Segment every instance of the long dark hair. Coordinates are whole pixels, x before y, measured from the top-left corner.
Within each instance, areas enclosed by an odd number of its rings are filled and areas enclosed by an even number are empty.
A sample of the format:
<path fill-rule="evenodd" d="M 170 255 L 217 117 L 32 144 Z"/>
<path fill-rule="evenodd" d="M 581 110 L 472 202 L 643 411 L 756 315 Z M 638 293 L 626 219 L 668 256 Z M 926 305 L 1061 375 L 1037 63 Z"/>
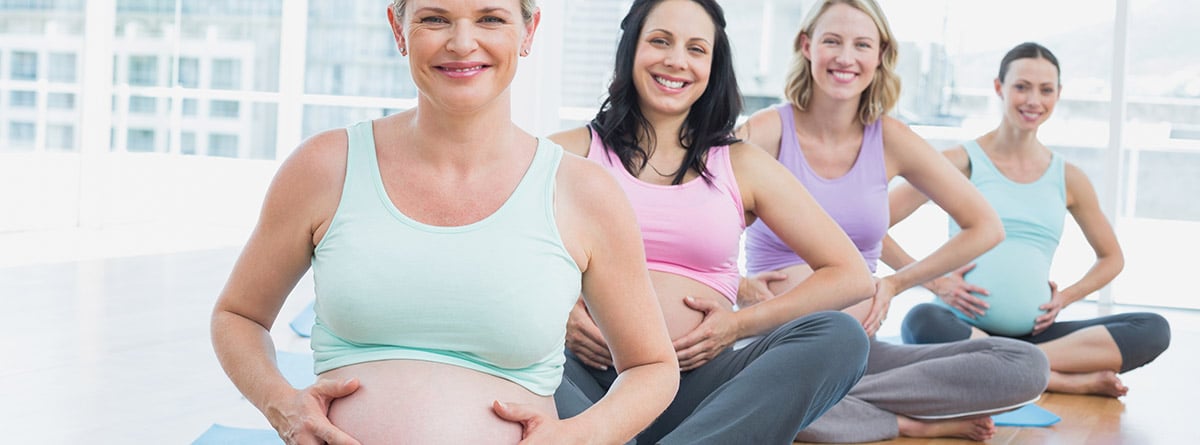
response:
<path fill-rule="evenodd" d="M 1058 73 L 1058 83 L 1061 83 L 1061 68 L 1058 60 L 1054 54 L 1048 49 L 1040 44 L 1033 42 L 1024 42 L 1009 50 L 1003 58 L 1000 65 L 998 77 L 999 81 L 1003 83 L 1007 72 L 1011 63 L 1017 60 L 1027 58 L 1042 58 L 1052 63 Z"/>
<path fill-rule="evenodd" d="M 692 106 L 679 133 L 679 142 L 687 151 L 683 164 L 675 173 L 672 184 L 680 184 L 689 170 L 697 172 L 706 183 L 712 183 L 704 161 L 710 148 L 739 142 L 733 135 L 733 129 L 743 106 L 733 67 L 731 47 L 725 29 L 726 23 L 721 6 L 714 0 L 692 0 L 705 9 L 716 27 L 710 78 L 706 90 Z M 638 141 L 651 147 L 656 146 L 651 126 L 640 109 L 638 92 L 633 82 L 633 67 L 641 32 L 648 15 L 663 0 L 636 0 L 622 21 L 613 77 L 608 89 L 608 95 L 590 125 L 598 134 L 605 146 L 617 155 L 626 169 L 635 175 L 647 166 L 649 153 Z"/>

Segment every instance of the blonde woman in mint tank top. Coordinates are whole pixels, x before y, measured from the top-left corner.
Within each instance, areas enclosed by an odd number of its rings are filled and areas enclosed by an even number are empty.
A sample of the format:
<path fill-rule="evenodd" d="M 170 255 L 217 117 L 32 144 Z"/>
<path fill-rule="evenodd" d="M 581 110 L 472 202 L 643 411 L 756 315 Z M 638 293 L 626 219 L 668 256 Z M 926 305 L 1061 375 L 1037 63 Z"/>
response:
<path fill-rule="evenodd" d="M 216 304 L 212 317 L 212 344 L 227 375 L 289 444 L 467 444 L 624 443 L 651 423 L 668 405 L 678 386 L 678 364 L 648 277 L 635 217 L 620 188 L 602 168 L 564 152 L 556 143 L 529 135 L 511 121 L 511 85 L 519 58 L 528 55 L 541 15 L 532 0 L 396 1 L 386 10 L 400 54 L 405 55 L 418 91 L 415 109 L 311 136 L 282 164 L 267 193 L 259 221 Z M 553 395 L 562 378 L 566 319 L 581 293 L 611 347 L 617 378 L 609 394 L 575 417 L 559 421 Z M 317 383 L 295 390 L 276 368 L 270 332 L 286 297 L 311 264 L 316 288 L 316 320 L 312 337 Z"/>
<path fill-rule="evenodd" d="M 1051 115 L 1061 93 L 1059 61 L 1047 48 L 1029 41 L 1013 48 L 1002 60 L 998 77 L 994 81 L 996 94 L 1003 100 L 1004 112 L 999 127 L 963 145 L 946 151 L 945 155 L 981 191 L 999 214 L 1008 235 L 1003 242 L 957 271 L 924 284 L 939 297 L 935 302 L 918 305 L 905 317 L 903 335 L 908 343 L 939 343 L 989 335 L 1010 337 L 1037 344 L 1049 357 L 1051 370 L 1048 391 L 1121 397 L 1129 390 L 1116 375 L 1137 368 L 1155 359 L 1170 343 L 1170 327 L 1162 316 L 1150 313 L 1127 313 L 1085 320 L 1059 321 L 1059 311 L 1108 284 L 1123 269 L 1123 254 L 1112 228 L 1102 211 L 1092 185 L 1081 169 L 1065 161 L 1037 139 L 1037 130 Z M 1049 270 L 1067 212 L 1074 218 L 1097 257 L 1095 263 L 1078 281 L 1062 287 L 1049 279 Z M 895 223 L 910 214 L 927 199 L 912 187 L 898 187 L 891 192 L 892 218 Z M 900 265 L 912 260 L 892 242 L 884 248 Z"/>

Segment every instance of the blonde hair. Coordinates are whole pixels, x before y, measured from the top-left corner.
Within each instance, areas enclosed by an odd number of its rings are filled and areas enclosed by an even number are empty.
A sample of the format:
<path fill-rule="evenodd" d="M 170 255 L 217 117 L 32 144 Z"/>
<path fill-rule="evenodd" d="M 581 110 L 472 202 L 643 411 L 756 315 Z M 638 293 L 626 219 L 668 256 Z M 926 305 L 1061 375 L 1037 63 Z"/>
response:
<path fill-rule="evenodd" d="M 526 23 L 532 20 L 533 15 L 537 8 L 536 0 L 520 0 L 521 12 L 523 18 Z M 404 10 L 409 0 L 392 0 L 392 4 L 391 6 L 393 13 L 396 17 L 404 17 Z"/>
<path fill-rule="evenodd" d="M 844 4 L 864 12 L 875 24 L 880 35 L 881 63 L 877 68 L 871 83 L 862 94 L 858 108 L 858 116 L 863 125 L 869 125 L 890 111 L 899 99 L 900 93 L 900 79 L 895 70 L 898 57 L 897 45 L 886 18 L 874 0 L 824 0 L 814 6 L 806 17 L 795 39 L 793 56 L 785 82 L 785 98 L 800 110 L 805 110 L 810 102 L 814 85 L 811 69 L 811 63 L 802 53 L 802 36 L 812 37 L 817 21 L 831 7 L 836 4 Z"/>

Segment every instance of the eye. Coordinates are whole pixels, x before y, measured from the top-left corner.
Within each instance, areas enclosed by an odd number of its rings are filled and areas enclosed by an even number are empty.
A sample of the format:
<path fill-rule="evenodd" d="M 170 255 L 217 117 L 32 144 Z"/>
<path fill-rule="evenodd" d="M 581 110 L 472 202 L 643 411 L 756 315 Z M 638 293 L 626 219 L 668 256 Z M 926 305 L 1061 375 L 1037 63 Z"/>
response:
<path fill-rule="evenodd" d="M 494 16 L 485 16 L 480 19 L 480 22 L 491 24 L 501 24 L 508 23 L 504 19 Z"/>
<path fill-rule="evenodd" d="M 1025 85 L 1021 84 L 1018 84 L 1014 86 L 1014 89 L 1018 91 L 1023 91 L 1026 89 Z"/>
<path fill-rule="evenodd" d="M 868 42 L 859 42 L 857 45 L 858 48 L 866 49 L 870 49 L 873 48 L 872 44 Z"/>
<path fill-rule="evenodd" d="M 707 49 L 701 46 L 691 46 L 690 48 L 689 46 L 689 51 L 699 54 L 707 54 Z"/>
<path fill-rule="evenodd" d="M 1043 94 L 1047 95 L 1051 95 L 1054 94 L 1055 90 L 1051 88 L 1047 88 L 1043 89 Z"/>
<path fill-rule="evenodd" d="M 827 38 L 823 40 L 822 39 L 822 44 L 829 45 L 834 45 L 838 44 L 838 40 L 831 38 Z"/>
<path fill-rule="evenodd" d="M 649 40 L 649 44 L 650 43 L 657 46 L 662 46 L 669 45 L 669 43 L 665 38 L 657 37 L 656 38 L 652 38 Z"/>
<path fill-rule="evenodd" d="M 437 16 L 430 16 L 424 17 L 419 19 L 419 23 L 434 24 L 446 24 L 450 22 L 443 17 Z"/>

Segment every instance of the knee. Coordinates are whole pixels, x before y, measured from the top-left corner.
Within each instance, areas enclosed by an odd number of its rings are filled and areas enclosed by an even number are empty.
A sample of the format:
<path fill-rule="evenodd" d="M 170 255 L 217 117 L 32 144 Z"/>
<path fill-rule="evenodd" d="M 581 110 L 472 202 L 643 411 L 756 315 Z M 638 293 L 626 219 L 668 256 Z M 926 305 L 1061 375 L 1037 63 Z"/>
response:
<path fill-rule="evenodd" d="M 859 321 L 846 313 L 835 311 L 826 311 L 813 314 L 792 321 L 782 327 L 785 339 L 803 339 L 819 349 L 817 356 L 823 361 L 836 360 L 846 360 L 848 365 L 864 369 L 869 349 L 869 341 Z"/>
<path fill-rule="evenodd" d="M 1171 334 L 1169 322 L 1159 314 L 1149 313 L 1138 313 L 1131 319 L 1129 324 L 1134 327 L 1130 332 L 1120 334 L 1130 339 L 1123 338 L 1118 341 L 1118 347 L 1120 348 L 1123 362 L 1121 372 L 1125 372 L 1142 366 L 1154 360 L 1169 347 Z M 1114 335 L 1114 341 L 1117 335 L 1111 327 L 1109 333 Z"/>
<path fill-rule="evenodd" d="M 1006 391 L 1014 396 L 1013 403 L 1020 403 L 1036 397 L 1044 391 L 1049 383 L 1050 372 L 1050 364 L 1047 356 L 1040 348 L 1033 344 L 1022 341 L 1005 338 L 991 337 L 984 339 L 972 340 L 987 342 L 990 348 L 1004 363 L 1008 364 L 1010 370 L 1004 374 L 1012 378 L 1008 381 L 995 383 L 1012 385 Z"/>
<path fill-rule="evenodd" d="M 1171 340 L 1171 331 L 1169 323 L 1165 318 L 1158 314 L 1150 313 L 1143 313 L 1141 322 L 1143 329 L 1142 337 L 1146 342 L 1145 349 L 1151 352 L 1156 357 L 1168 348 Z"/>
<path fill-rule="evenodd" d="M 902 323 L 902 338 L 905 344 L 918 344 L 943 343 L 967 339 L 970 335 L 970 328 L 947 309 L 930 303 L 923 303 L 914 307 L 906 314 Z"/>

